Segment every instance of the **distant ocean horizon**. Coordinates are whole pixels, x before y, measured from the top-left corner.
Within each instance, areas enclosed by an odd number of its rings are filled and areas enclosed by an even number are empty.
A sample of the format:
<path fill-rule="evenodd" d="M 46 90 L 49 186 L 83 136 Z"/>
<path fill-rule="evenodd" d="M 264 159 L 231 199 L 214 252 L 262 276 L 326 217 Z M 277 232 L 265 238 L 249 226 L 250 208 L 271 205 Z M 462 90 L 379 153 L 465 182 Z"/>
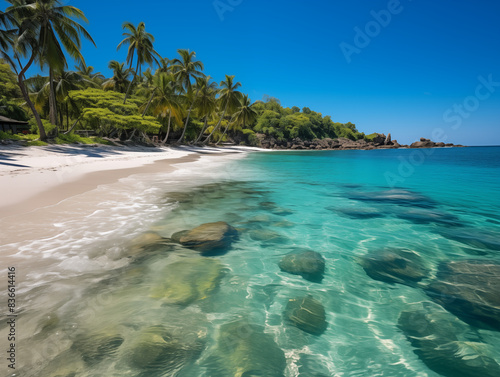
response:
<path fill-rule="evenodd" d="M 67 235 L 47 240 L 46 254 L 61 261 L 48 268 L 52 275 L 40 274 L 28 295 L 34 299 L 22 325 L 37 335 L 25 340 L 31 342 L 32 350 L 24 349 L 27 361 L 54 338 L 69 346 L 45 358 L 42 364 L 25 365 L 26 376 L 58 376 L 64 358 L 67 373 L 76 371 L 75 377 L 96 375 L 210 377 L 251 376 L 387 376 L 422 377 L 452 376 L 456 367 L 465 376 L 494 376 L 500 367 L 499 307 L 483 315 L 458 301 L 459 291 L 447 296 L 440 290 L 443 284 L 462 286 L 460 278 L 479 277 L 470 283 L 487 300 L 496 301 L 499 276 L 492 272 L 500 263 L 500 146 L 479 146 L 468 148 L 409 149 L 360 151 L 250 152 L 245 158 L 197 166 L 194 176 L 181 166 L 174 174 L 130 177 L 114 189 L 101 213 L 89 215 L 89 222 L 61 224 Z M 131 239 L 151 231 L 168 239 L 175 232 L 222 220 L 237 229 L 240 237 L 225 251 L 205 258 L 164 241 L 137 254 L 137 244 Z M 314 251 L 326 263 L 320 279 L 283 268 L 284 257 Z M 324 309 L 324 318 L 290 310 L 294 302 L 302 302 L 308 296 Z M 242 322 L 250 335 L 232 337 Z M 40 244 L 34 243 L 22 246 L 25 253 L 34 252 Z M 55 292 L 62 296 L 46 301 L 35 297 L 54 296 Z M 481 278 L 484 265 L 490 274 L 488 279 Z M 452 275 L 460 268 L 472 274 Z M 176 303 L 163 298 L 176 296 Z M 61 276 L 48 284 L 56 273 Z M 316 315 L 322 311 L 313 305 Z"/>

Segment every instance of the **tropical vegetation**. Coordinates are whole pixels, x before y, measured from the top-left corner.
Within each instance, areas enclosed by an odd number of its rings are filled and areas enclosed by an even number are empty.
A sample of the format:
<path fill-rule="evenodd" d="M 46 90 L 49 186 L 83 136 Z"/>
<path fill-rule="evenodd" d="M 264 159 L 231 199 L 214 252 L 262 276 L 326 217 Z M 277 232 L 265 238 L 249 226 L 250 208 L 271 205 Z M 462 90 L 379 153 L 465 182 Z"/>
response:
<path fill-rule="evenodd" d="M 161 143 L 179 143 L 218 144 L 227 141 L 240 144 L 258 145 L 261 138 L 272 138 L 283 141 L 298 138 L 305 140 L 344 137 L 354 140 L 366 137 L 351 123 L 342 124 L 307 108 L 284 108 L 278 99 L 267 96 L 254 102 L 242 90 L 243 86 L 234 75 L 227 75 L 219 84 L 204 72 L 204 66 L 193 51 L 179 49 L 177 57 L 163 57 L 154 48 L 155 37 L 148 32 L 144 21 L 136 25 L 130 22 L 123 23 L 124 37 L 117 45 L 117 50 L 127 46 L 126 62 L 114 60 L 107 63 L 112 75 L 106 77 L 87 64 L 81 51 L 81 39 L 94 41 L 83 25 L 87 20 L 82 11 L 59 0 L 7 0 L 8 5 L 5 11 L 0 11 L 0 51 L 2 60 L 0 66 L 0 115 L 19 120 L 29 120 L 40 141 L 55 140 L 77 140 L 72 135 L 76 132 L 93 134 L 97 137 L 116 138 L 123 140 L 150 141 L 153 137 Z M 36 65 L 46 76 L 38 74 L 27 77 L 28 70 Z M 75 61 L 74 71 L 68 69 L 68 60 Z"/>

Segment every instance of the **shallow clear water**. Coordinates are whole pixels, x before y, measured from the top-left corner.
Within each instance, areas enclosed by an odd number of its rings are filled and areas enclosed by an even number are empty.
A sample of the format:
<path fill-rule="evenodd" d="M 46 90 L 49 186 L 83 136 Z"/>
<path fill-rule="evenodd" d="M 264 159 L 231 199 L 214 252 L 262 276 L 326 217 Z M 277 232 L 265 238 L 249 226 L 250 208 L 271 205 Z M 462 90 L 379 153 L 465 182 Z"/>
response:
<path fill-rule="evenodd" d="M 447 301 L 429 293 L 428 285 L 443 279 L 443 264 L 456 261 L 490 264 L 500 263 L 500 147 L 451 149 L 251 153 L 244 159 L 221 162 L 213 158 L 208 169 L 194 163 L 170 175 L 136 176 L 73 199 L 60 214 L 59 228 L 49 239 L 35 239 L 5 246 L 17 252 L 8 263 L 18 263 L 43 256 L 47 267 L 32 266 L 21 291 L 19 375 L 28 376 L 296 376 L 415 376 L 496 375 L 496 363 L 500 363 L 500 332 L 495 327 L 500 319 L 498 274 L 473 283 L 475 291 L 493 305 L 488 319 L 459 305 L 457 297 Z M 207 258 L 166 240 L 146 247 L 133 239 L 148 231 L 168 238 L 175 232 L 215 221 L 225 221 L 239 230 L 239 238 L 227 252 Z M 328 328 L 320 335 L 313 335 L 294 326 L 284 315 L 289 300 L 310 295 L 324 306 Z M 287 254 L 305 249 L 319 252 L 325 260 L 324 278 L 318 283 L 281 270 L 278 264 Z M 380 261 L 377 257 L 387 252 L 415 255 L 423 273 L 418 279 L 395 273 L 406 269 L 411 260 Z M 166 299 L 169 288 L 179 300 Z M 90 212 L 83 215 L 81 206 Z"/>

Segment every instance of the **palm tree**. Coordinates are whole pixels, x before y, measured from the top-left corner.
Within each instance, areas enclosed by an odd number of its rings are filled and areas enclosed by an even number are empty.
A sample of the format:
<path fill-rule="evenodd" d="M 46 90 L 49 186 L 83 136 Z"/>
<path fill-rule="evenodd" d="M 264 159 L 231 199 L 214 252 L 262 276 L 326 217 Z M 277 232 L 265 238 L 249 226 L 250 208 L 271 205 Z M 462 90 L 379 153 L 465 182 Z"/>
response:
<path fill-rule="evenodd" d="M 117 61 L 113 60 L 109 62 L 108 67 L 113 70 L 113 76 L 102 84 L 104 90 L 113 90 L 122 93 L 124 93 L 126 89 L 130 82 L 128 78 L 134 71 L 130 68 L 125 69 L 124 67 L 125 63 L 120 63 Z"/>
<path fill-rule="evenodd" d="M 16 16 L 20 25 L 19 30 L 31 29 L 36 37 L 36 45 L 31 45 L 31 50 L 37 53 L 36 57 L 41 67 L 48 66 L 49 70 L 50 94 L 49 100 L 50 110 L 50 122 L 57 125 L 57 110 L 54 80 L 54 70 L 61 71 L 68 66 L 63 49 L 74 59 L 78 62 L 85 61 L 80 51 L 81 47 L 80 35 L 92 42 L 95 47 L 95 43 L 87 31 L 77 20 L 88 22 L 83 12 L 75 7 L 61 4 L 61 0 L 7 0 L 13 5 L 6 9 Z"/>
<path fill-rule="evenodd" d="M 94 67 L 85 65 L 85 62 L 80 62 L 75 68 L 77 69 L 76 73 L 77 73 L 84 78 L 85 78 L 97 84 L 101 84 L 105 78 L 101 73 L 102 72 L 94 72 Z"/>
<path fill-rule="evenodd" d="M 182 59 L 173 59 L 171 68 L 177 81 L 179 82 L 184 90 L 187 103 L 191 103 L 187 113 L 187 116 L 182 134 L 178 142 L 179 144 L 183 141 L 193 107 L 200 90 L 200 86 L 197 84 L 196 91 L 193 97 L 193 91 L 191 79 L 195 79 L 196 80 L 205 76 L 202 71 L 204 69 L 203 62 L 195 60 L 196 54 L 194 51 L 190 52 L 189 50 L 179 49 L 178 52 L 181 58 Z"/>
<path fill-rule="evenodd" d="M 132 84 L 135 80 L 136 76 L 141 74 L 140 73 L 141 66 L 146 63 L 152 67 L 154 61 L 159 65 L 159 63 L 156 57 L 161 58 L 159 54 L 154 50 L 153 45 L 154 39 L 153 35 L 145 31 L 145 22 L 140 22 L 136 28 L 131 22 L 125 22 L 123 25 L 123 29 L 128 30 L 123 34 L 126 38 L 121 41 L 117 47 L 117 50 L 125 45 L 129 46 L 126 60 L 131 70 L 133 62 L 134 55 L 137 55 L 137 60 L 136 69 L 132 80 L 129 85 L 123 102 L 126 103 Z"/>
<path fill-rule="evenodd" d="M 256 120 L 258 116 L 258 112 L 254 109 L 248 96 L 249 95 L 243 95 L 240 101 L 240 106 L 236 112 L 233 115 L 232 121 L 237 125 L 243 128 L 247 125 L 252 123 Z M 222 141 L 222 136 L 221 139 Z"/>
<path fill-rule="evenodd" d="M 214 113 L 216 109 L 216 95 L 218 91 L 217 88 L 217 83 L 212 81 L 210 75 L 199 80 L 199 84 L 201 87 L 200 91 L 199 96 L 196 101 L 195 106 L 197 110 L 198 117 L 203 118 L 204 120 L 204 125 L 198 137 L 194 143 L 198 143 L 201 139 L 207 127 L 208 120 Z"/>
<path fill-rule="evenodd" d="M 0 52 L 2 56 L 11 66 L 17 75 L 18 85 L 27 104 L 34 116 L 39 130 L 40 140 L 45 141 L 47 137 L 41 118 L 34 104 L 31 100 L 25 84 L 25 74 L 35 61 L 38 55 L 38 40 L 35 30 L 26 22 L 22 23 L 22 16 L 14 6 L 19 2 L 11 1 L 7 1 L 13 5 L 4 12 L 0 13 L 0 23 L 7 29 L 2 31 L 0 38 L 1 50 Z M 24 56 L 28 59 L 24 66 L 21 60 Z"/>
<path fill-rule="evenodd" d="M 228 110 L 230 111 L 237 108 L 239 104 L 239 99 L 242 94 L 237 89 L 242 86 L 240 82 L 234 83 L 234 76 L 226 75 L 226 81 L 221 81 L 220 85 L 221 87 L 219 101 L 221 108 L 224 107 L 224 109 L 218 123 L 214 128 L 207 138 L 205 139 L 204 144 L 208 143 L 212 135 L 216 132 L 225 116 Z M 228 125 L 224 134 L 229 126 L 229 123 Z"/>
<path fill-rule="evenodd" d="M 153 79 L 153 84 L 155 89 L 150 100 L 151 107 L 153 115 L 158 117 L 165 121 L 168 117 L 168 120 L 166 136 L 162 142 L 165 144 L 168 138 L 170 132 L 172 117 L 176 123 L 181 123 L 182 119 L 182 107 L 180 98 L 178 91 L 177 83 L 173 75 L 165 73 L 160 73 L 159 75 L 155 75 Z"/>

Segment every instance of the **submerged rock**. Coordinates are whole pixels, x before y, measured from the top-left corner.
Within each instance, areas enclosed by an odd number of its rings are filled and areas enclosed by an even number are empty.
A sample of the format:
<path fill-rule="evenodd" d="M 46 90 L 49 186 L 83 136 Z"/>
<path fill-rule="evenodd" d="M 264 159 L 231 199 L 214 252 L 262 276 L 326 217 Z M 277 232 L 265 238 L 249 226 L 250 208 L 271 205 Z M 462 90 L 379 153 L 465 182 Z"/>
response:
<path fill-rule="evenodd" d="M 489 231 L 471 228 L 463 228 L 461 229 L 443 229 L 439 232 L 443 237 L 460 242 L 467 245 L 479 248 L 492 250 L 495 251 L 500 251 L 500 233 Z"/>
<path fill-rule="evenodd" d="M 236 229 L 224 222 L 220 221 L 221 222 L 207 223 L 188 231 L 177 232 L 170 238 L 173 240 L 178 240 L 179 243 L 184 246 L 198 251 L 203 254 L 207 254 L 207 255 L 224 252 L 228 250 L 233 242 L 238 239 L 238 233 Z"/>
<path fill-rule="evenodd" d="M 249 232 L 250 238 L 255 241 L 267 242 L 274 243 L 279 243 L 287 241 L 287 239 L 280 234 L 274 231 L 265 229 L 254 229 Z"/>
<path fill-rule="evenodd" d="M 156 249 L 160 249 L 164 246 L 168 245 L 168 239 L 163 238 L 162 236 L 155 232 L 147 232 L 138 236 L 131 241 L 130 242 L 130 248 L 131 254 L 136 255 Z"/>
<path fill-rule="evenodd" d="M 295 252 L 287 255 L 280 261 L 279 266 L 281 270 L 296 275 L 300 275 L 307 280 L 314 282 L 320 282 L 322 281 L 325 269 L 325 261 L 321 254 L 314 251 L 304 250 L 305 251 Z"/>
<path fill-rule="evenodd" d="M 347 198 L 362 201 L 382 203 L 397 204 L 397 205 L 414 207 L 431 208 L 435 207 L 436 203 L 429 198 L 423 195 L 406 190 L 398 189 L 392 189 L 392 190 L 368 192 L 362 192 L 356 191 L 349 194 Z"/>
<path fill-rule="evenodd" d="M 435 223 L 452 226 L 462 226 L 462 223 L 459 218 L 453 215 L 447 213 L 434 210 L 426 209 L 409 209 L 405 211 L 396 212 L 396 217 L 406 220 L 411 221 L 418 224 L 426 224 Z"/>
<path fill-rule="evenodd" d="M 500 375 L 500 366 L 490 355 L 491 351 L 485 343 L 459 341 L 455 335 L 465 325 L 446 313 L 432 313 L 422 310 L 415 311 L 403 311 L 399 317 L 398 326 L 402 331 L 415 349 L 415 353 L 433 371 L 447 377 L 474 377 L 479 376 L 492 377 Z"/>
<path fill-rule="evenodd" d="M 239 320 L 235 322 L 225 324 L 221 326 L 216 348 L 208 362 L 211 376 L 226 377 L 232 377 L 236 376 L 247 377 L 255 377 L 259 376 L 274 377 L 284 377 L 284 370 L 286 366 L 286 361 L 284 353 L 276 344 L 271 336 L 265 333 L 263 327 L 247 323 L 245 320 Z"/>
<path fill-rule="evenodd" d="M 181 338 L 173 335 L 166 329 L 162 326 L 151 326 L 141 331 L 128 345 L 128 349 L 125 354 L 127 364 L 141 371 L 140 376 L 150 376 L 159 373 L 162 375 L 176 375 L 187 363 L 192 362 L 198 358 L 202 351 L 205 343 L 203 338 L 197 337 L 198 338 L 186 337 Z"/>
<path fill-rule="evenodd" d="M 192 302 L 206 298 L 208 294 L 217 287 L 223 275 L 222 268 L 222 264 L 216 259 L 197 257 L 199 258 L 186 258 L 168 265 L 165 270 L 163 283 L 153 289 L 151 297 L 161 299 L 169 303 L 183 305 L 188 305 Z"/>
<path fill-rule="evenodd" d="M 91 335 L 86 334 L 78 336 L 75 340 L 71 348 L 81 354 L 83 361 L 90 366 L 98 363 L 107 358 L 111 357 L 116 354 L 124 339 L 119 333 L 113 332 L 104 333 L 90 334 Z"/>
<path fill-rule="evenodd" d="M 500 264 L 484 260 L 471 260 L 444 263 L 440 265 L 436 281 L 432 282 L 426 289 L 426 293 L 434 300 L 464 321 L 475 326 L 493 329 L 500 331 Z"/>
<path fill-rule="evenodd" d="M 343 208 L 326 208 L 336 212 L 342 215 L 350 218 L 359 219 L 366 219 L 384 217 L 384 214 L 378 210 L 374 208 L 370 208 L 348 207 Z"/>
<path fill-rule="evenodd" d="M 294 299 L 290 299 L 286 307 L 284 314 L 285 319 L 298 328 L 308 333 L 315 335 L 321 335 L 326 330 L 327 326 L 325 310 L 322 304 L 311 296 L 307 296 Z"/>
<path fill-rule="evenodd" d="M 402 249 L 388 249 L 386 250 L 379 250 L 371 252 L 364 256 L 359 258 L 359 262 L 365 271 L 367 275 L 376 280 L 391 283 L 398 283 L 412 286 L 429 275 L 429 271 L 425 266 L 424 262 L 420 256 L 414 251 Z"/>

